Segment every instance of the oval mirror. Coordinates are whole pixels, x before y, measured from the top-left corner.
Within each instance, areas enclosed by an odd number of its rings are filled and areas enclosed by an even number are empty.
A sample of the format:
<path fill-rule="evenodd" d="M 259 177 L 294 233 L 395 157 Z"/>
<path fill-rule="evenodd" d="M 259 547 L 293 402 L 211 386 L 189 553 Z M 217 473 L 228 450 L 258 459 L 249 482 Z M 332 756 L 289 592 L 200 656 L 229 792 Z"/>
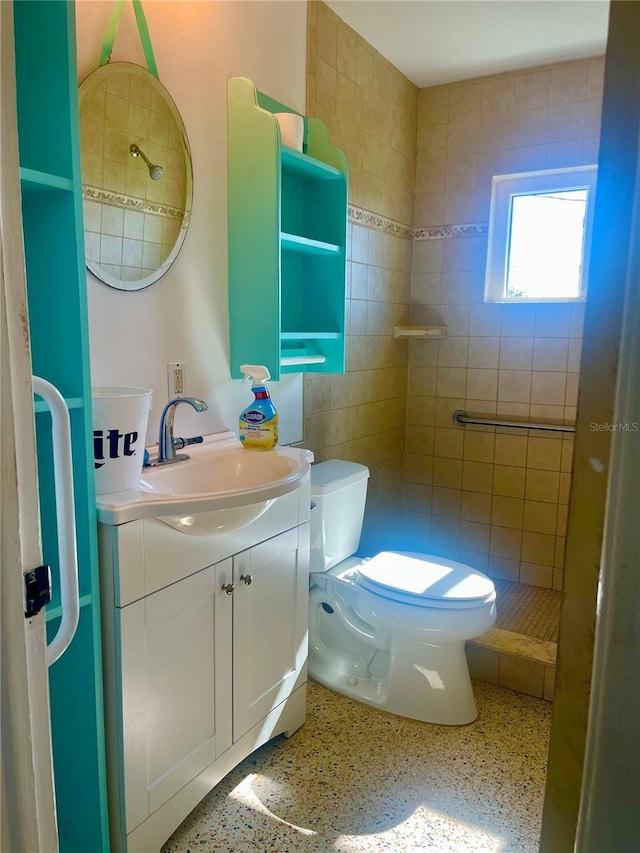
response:
<path fill-rule="evenodd" d="M 175 103 L 160 81 L 143 67 L 128 62 L 118 62 L 102 66 L 87 77 L 79 87 L 79 106 L 86 265 L 93 274 L 107 285 L 122 290 L 139 290 L 151 285 L 167 272 L 183 244 L 190 219 L 192 202 L 192 162 L 185 128 Z"/>

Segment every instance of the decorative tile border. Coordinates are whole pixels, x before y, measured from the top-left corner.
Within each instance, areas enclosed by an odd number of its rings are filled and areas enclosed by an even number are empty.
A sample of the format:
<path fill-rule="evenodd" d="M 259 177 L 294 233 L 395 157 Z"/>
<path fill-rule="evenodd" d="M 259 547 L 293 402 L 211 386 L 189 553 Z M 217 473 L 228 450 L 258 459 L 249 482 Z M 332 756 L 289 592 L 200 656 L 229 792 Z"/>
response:
<path fill-rule="evenodd" d="M 145 213 L 151 213 L 165 217 L 183 220 L 186 211 L 136 197 L 131 197 L 121 193 L 117 193 L 88 185 L 83 184 L 83 198 L 88 200 L 102 202 L 117 207 L 134 210 Z"/>
<path fill-rule="evenodd" d="M 488 232 L 488 223 L 472 223 L 468 224 L 433 226 L 413 229 L 413 239 L 418 240 L 444 239 L 458 237 L 472 237 L 482 235 Z"/>
<path fill-rule="evenodd" d="M 411 240 L 420 240 L 443 239 L 463 237 L 472 237 L 486 234 L 488 230 L 488 223 L 475 223 L 428 226 L 417 228 L 403 224 L 361 208 L 349 204 L 348 209 L 348 219 L 350 223 L 363 226 L 399 237 Z"/>
<path fill-rule="evenodd" d="M 361 225 L 399 237 L 411 240 L 413 236 L 414 229 L 410 226 L 395 221 L 363 209 L 350 205 L 348 207 L 348 221 L 354 224 Z"/>

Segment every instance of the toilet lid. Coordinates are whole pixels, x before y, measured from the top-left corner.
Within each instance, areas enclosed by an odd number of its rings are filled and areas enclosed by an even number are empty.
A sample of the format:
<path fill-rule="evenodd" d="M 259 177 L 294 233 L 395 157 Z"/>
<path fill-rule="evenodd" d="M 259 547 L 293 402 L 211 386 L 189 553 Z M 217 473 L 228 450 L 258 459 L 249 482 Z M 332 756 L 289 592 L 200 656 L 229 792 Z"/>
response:
<path fill-rule="evenodd" d="M 449 607 L 456 608 L 478 606 L 495 598 L 495 588 L 491 579 L 471 567 L 456 561 L 427 554 L 400 552 L 382 552 L 360 565 L 358 581 L 363 587 L 379 594 L 416 605 Z"/>

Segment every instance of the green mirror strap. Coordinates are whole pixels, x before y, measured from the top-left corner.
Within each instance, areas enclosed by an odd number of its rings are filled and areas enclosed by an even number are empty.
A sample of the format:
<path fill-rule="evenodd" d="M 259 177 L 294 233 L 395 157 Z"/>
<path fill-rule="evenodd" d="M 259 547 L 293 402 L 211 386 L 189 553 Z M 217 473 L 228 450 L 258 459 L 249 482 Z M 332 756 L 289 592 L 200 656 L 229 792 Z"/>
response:
<path fill-rule="evenodd" d="M 132 0 L 134 10 L 141 41 L 148 70 L 159 80 L 159 76 L 150 37 L 145 15 L 143 9 L 141 0 Z"/>
<path fill-rule="evenodd" d="M 157 67 L 146 20 L 141 0 L 132 0 L 136 21 L 147 66 L 149 72 L 159 79 Z M 115 0 L 113 9 L 107 27 L 100 55 L 100 67 L 109 62 L 120 23 L 125 0 Z"/>
<path fill-rule="evenodd" d="M 100 66 L 107 64 L 110 60 L 111 54 L 119 26 L 124 4 L 124 0 L 115 0 L 111 15 L 110 16 L 101 50 L 100 59 Z"/>

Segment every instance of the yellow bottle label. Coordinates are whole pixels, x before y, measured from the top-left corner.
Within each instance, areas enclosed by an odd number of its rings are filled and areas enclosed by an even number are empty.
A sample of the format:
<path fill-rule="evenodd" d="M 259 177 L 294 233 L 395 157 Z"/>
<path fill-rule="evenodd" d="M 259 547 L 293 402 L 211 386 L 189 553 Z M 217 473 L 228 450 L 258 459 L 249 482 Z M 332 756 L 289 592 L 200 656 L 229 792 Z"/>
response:
<path fill-rule="evenodd" d="M 272 418 L 261 420 L 252 420 L 253 410 L 243 412 L 239 420 L 239 438 L 244 448 L 251 450 L 271 450 L 276 446 L 278 439 L 278 416 L 276 412 Z"/>

